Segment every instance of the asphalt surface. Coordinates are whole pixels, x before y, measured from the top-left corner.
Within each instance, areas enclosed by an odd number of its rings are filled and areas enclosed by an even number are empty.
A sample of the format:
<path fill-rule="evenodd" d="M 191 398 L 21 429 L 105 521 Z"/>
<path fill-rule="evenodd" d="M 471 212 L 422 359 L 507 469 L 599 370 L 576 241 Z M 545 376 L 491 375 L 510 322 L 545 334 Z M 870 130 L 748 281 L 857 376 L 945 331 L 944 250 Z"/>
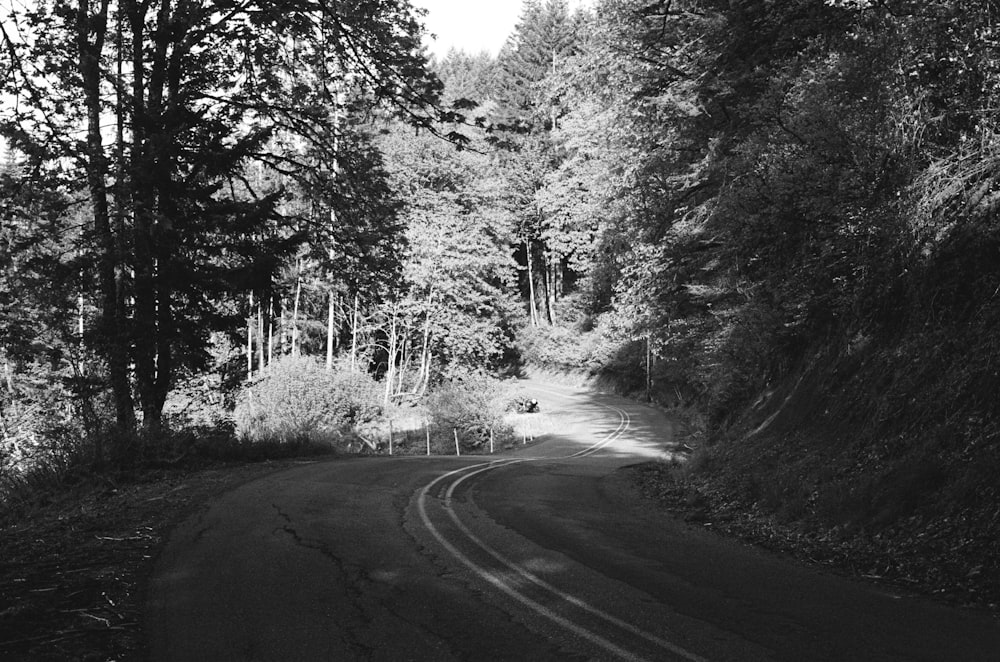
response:
<path fill-rule="evenodd" d="M 1000 624 L 987 615 L 948 607 L 830 574 L 754 549 L 677 520 L 644 502 L 618 469 L 668 454 L 673 446 L 671 423 L 655 410 L 613 397 L 529 382 L 550 424 L 544 442 L 491 456 L 372 458 L 310 463 L 256 480 L 220 497 L 175 530 L 158 561 L 149 588 L 146 622 L 152 660 L 387 660 L 882 660 L 1000 661 Z"/>

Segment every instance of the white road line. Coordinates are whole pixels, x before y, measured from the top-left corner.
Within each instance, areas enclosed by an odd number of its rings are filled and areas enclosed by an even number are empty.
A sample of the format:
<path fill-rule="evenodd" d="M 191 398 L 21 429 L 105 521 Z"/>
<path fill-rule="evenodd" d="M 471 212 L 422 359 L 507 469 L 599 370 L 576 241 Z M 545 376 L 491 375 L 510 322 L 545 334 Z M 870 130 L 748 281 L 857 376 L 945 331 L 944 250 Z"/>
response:
<path fill-rule="evenodd" d="M 506 567 L 559 598 L 609 623 L 692 662 L 706 662 L 705 658 L 696 655 L 666 640 L 638 628 L 612 615 L 605 612 L 574 596 L 563 591 L 505 557 L 479 538 L 460 521 L 452 505 L 453 493 L 461 483 L 474 476 L 498 468 L 494 466 L 488 466 L 466 474 L 451 484 L 445 494 L 444 505 L 454 523 L 469 540 Z"/>
<path fill-rule="evenodd" d="M 468 466 L 443 474 L 424 487 L 419 494 L 417 505 L 423 524 L 432 535 L 449 553 L 481 578 L 529 608 L 579 636 L 622 659 L 637 660 L 641 658 L 603 637 L 571 621 L 520 592 L 505 578 L 479 565 L 448 541 L 432 522 L 427 511 L 427 499 L 431 491 L 437 484 L 462 474 L 450 484 L 445 492 L 442 506 L 464 537 L 505 567 L 566 603 L 574 606 L 648 642 L 691 662 L 707 662 L 706 660 L 662 638 L 644 631 L 554 586 L 510 560 L 476 536 L 459 518 L 453 506 L 453 495 L 458 486 L 469 478 L 502 467 L 523 462 L 566 459 L 590 456 L 598 452 L 623 435 L 630 425 L 631 417 L 625 410 L 607 405 L 600 405 L 617 413 L 620 420 L 616 429 L 591 446 L 576 453 L 560 458 L 514 458 L 492 461 Z M 578 397 L 535 388 L 564 398 L 573 399 Z"/>
<path fill-rule="evenodd" d="M 582 450 L 569 456 L 571 458 L 590 456 L 598 452 L 621 436 L 629 427 L 631 423 L 631 418 L 629 414 L 622 409 L 601 405 L 614 411 L 619 415 L 620 419 L 618 427 L 604 439 L 591 447 Z"/>
<path fill-rule="evenodd" d="M 448 541 L 431 522 L 426 507 L 426 498 L 429 490 L 437 483 L 456 474 L 482 465 L 473 466 L 453 471 L 443 475 L 425 487 L 421 492 L 418 501 L 418 508 L 424 524 L 437 541 L 454 557 L 480 577 L 517 601 L 573 633 L 622 659 L 643 660 L 602 637 L 576 624 L 516 590 L 503 578 L 478 565 Z"/>

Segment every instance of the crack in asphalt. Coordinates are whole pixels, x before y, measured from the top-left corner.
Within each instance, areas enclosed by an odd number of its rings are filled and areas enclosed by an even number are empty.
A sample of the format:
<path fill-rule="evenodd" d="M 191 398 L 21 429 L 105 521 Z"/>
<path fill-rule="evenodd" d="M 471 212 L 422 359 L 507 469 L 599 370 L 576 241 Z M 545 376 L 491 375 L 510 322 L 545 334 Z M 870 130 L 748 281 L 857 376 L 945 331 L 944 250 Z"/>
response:
<path fill-rule="evenodd" d="M 294 517 L 277 503 L 270 504 L 278 518 L 272 535 L 286 536 L 298 547 L 320 554 L 340 576 L 349 615 L 330 628 L 337 630 L 346 659 L 369 660 L 374 658 L 378 651 L 376 627 L 381 627 L 386 617 L 410 629 L 435 651 L 435 658 L 473 662 L 482 658 L 475 649 L 475 641 L 467 637 L 456 637 L 448 622 L 437 623 L 425 618 L 420 610 L 412 610 L 408 600 L 399 600 L 406 590 L 393 584 L 374 579 L 370 569 L 339 556 L 329 544 L 323 540 L 303 534 Z M 472 599 L 492 611 L 506 623 L 530 634 L 535 641 L 536 653 L 545 650 L 544 659 L 580 659 L 577 655 L 551 641 L 547 641 L 525 623 L 526 615 L 503 605 L 492 604 L 488 599 L 489 592 L 473 577 L 466 576 L 452 565 L 433 547 L 418 540 L 411 514 L 412 495 L 397 492 L 391 500 L 393 516 L 402 532 L 434 569 L 430 575 L 435 581 L 458 582 Z M 439 495 L 433 499 L 440 502 L 443 498 Z"/>
<path fill-rule="evenodd" d="M 284 524 L 275 530 L 289 535 L 298 546 L 321 553 L 325 558 L 333 563 L 343 578 L 351 606 L 359 615 L 359 625 L 342 628 L 351 636 L 343 639 L 349 649 L 362 652 L 366 659 L 371 659 L 378 648 L 362 643 L 360 632 L 373 626 L 375 621 L 361 600 L 368 598 L 371 610 L 380 608 L 393 617 L 429 637 L 453 659 L 473 661 L 475 658 L 453 647 L 449 637 L 451 633 L 445 630 L 437 631 L 431 625 L 411 619 L 384 597 L 376 596 L 373 592 L 365 590 L 364 585 L 373 585 L 377 583 L 365 567 L 354 564 L 349 564 L 332 552 L 328 546 L 320 541 L 304 537 L 295 528 L 292 518 L 277 505 L 271 503 L 277 514 L 284 520 Z M 389 589 L 391 593 L 399 593 L 398 588 L 390 585 Z"/>
<path fill-rule="evenodd" d="M 364 593 L 358 586 L 359 580 L 348 568 L 346 563 L 339 557 L 323 542 L 307 538 L 299 534 L 290 515 L 285 512 L 276 504 L 272 502 L 272 506 L 279 517 L 284 520 L 284 524 L 274 530 L 275 534 L 280 531 L 290 536 L 296 545 L 305 549 L 317 552 L 333 564 L 337 571 L 344 579 L 343 583 L 350 607 L 356 612 L 358 624 L 340 622 L 339 629 L 345 634 L 341 638 L 346 648 L 362 655 L 364 659 L 371 659 L 378 649 L 365 643 L 362 638 L 363 631 L 372 625 L 373 620 L 361 603 Z M 363 577 L 363 573 L 357 573 L 362 579 L 371 580 Z"/>
<path fill-rule="evenodd" d="M 339 557 L 323 542 L 302 536 L 295 527 L 292 518 L 276 504 L 271 505 L 285 523 L 274 531 L 280 531 L 290 536 L 297 546 L 321 553 L 324 558 L 332 562 L 343 578 L 351 607 L 357 612 L 359 624 L 352 626 L 342 626 L 345 633 L 350 636 L 342 638 L 348 648 L 363 655 L 365 659 L 371 659 L 378 648 L 365 644 L 362 640 L 363 632 L 371 628 L 376 621 L 369 611 L 380 608 L 393 617 L 432 638 L 437 644 L 442 645 L 450 656 L 459 660 L 473 660 L 469 655 L 453 648 L 448 640 L 448 632 L 435 630 L 428 625 L 411 619 L 389 602 L 386 598 L 376 596 L 373 592 L 365 590 L 364 586 L 377 584 L 365 567 L 347 563 Z M 390 586 L 390 592 L 399 592 L 396 588 Z M 369 603 L 368 607 L 363 602 L 366 598 Z"/>
<path fill-rule="evenodd" d="M 204 537 L 213 527 L 211 524 L 205 524 L 204 520 L 208 510 L 205 506 L 198 510 L 193 519 L 194 523 L 203 526 L 195 532 L 192 538 L 192 544 L 198 544 Z"/>
<path fill-rule="evenodd" d="M 207 525 L 195 532 L 195 533 L 192 539 L 192 544 L 196 544 L 200 542 L 208 532 L 212 529 L 212 525 Z"/>
<path fill-rule="evenodd" d="M 426 558 L 436 570 L 435 577 L 440 580 L 459 582 L 486 607 L 494 610 L 503 617 L 504 622 L 525 632 L 535 640 L 537 646 L 543 647 L 548 655 L 543 659 L 555 659 L 573 661 L 587 660 L 587 656 L 569 649 L 564 644 L 551 640 L 531 626 L 532 620 L 530 615 L 523 611 L 518 611 L 512 604 L 505 602 L 494 602 L 489 598 L 495 594 L 487 583 L 475 576 L 455 567 L 438 545 L 421 543 L 414 531 L 427 531 L 420 525 L 413 522 L 406 514 L 413 504 L 414 496 L 406 498 L 406 503 L 400 512 L 400 528 L 413 543 L 420 554 Z M 445 499 L 442 495 L 430 495 L 432 500 L 442 506 Z M 470 656 L 460 658 L 475 661 L 482 659 L 482 654 Z M 491 521 L 492 517 L 484 513 Z"/>

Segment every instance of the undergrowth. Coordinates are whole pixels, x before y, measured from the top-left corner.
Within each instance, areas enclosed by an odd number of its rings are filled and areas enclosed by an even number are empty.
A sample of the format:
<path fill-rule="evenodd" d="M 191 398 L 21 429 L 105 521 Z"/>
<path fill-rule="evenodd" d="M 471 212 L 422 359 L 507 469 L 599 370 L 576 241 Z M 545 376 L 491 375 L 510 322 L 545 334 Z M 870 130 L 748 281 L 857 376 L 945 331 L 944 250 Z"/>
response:
<path fill-rule="evenodd" d="M 516 394 L 512 383 L 477 372 L 462 373 L 437 385 L 421 403 L 383 406 L 381 386 L 368 374 L 351 371 L 347 365 L 336 365 L 331 371 L 311 357 L 297 356 L 278 359 L 238 394 L 234 412 L 199 410 L 197 419 L 215 421 L 214 425 L 193 425 L 191 415 L 168 417 L 162 429 L 122 435 L 105 426 L 90 435 L 81 426 L 52 427 L 39 433 L 43 442 L 33 444 L 31 457 L 20 455 L 17 462 L 0 462 L 0 510 L 9 513 L 20 512 L 85 484 L 114 485 L 141 480 L 142 476 L 158 470 L 194 470 L 220 464 L 263 461 L 305 456 L 366 453 L 379 454 L 425 454 L 429 446 L 432 454 L 479 453 L 501 450 L 536 434 L 529 423 L 515 432 L 507 407 Z"/>
<path fill-rule="evenodd" d="M 252 383 L 244 389 L 238 401 L 234 415 L 237 436 L 248 443 L 326 443 L 332 445 L 349 443 L 356 429 L 381 417 L 383 412 L 378 383 L 369 375 L 340 364 L 329 370 L 314 358 L 305 356 L 288 356 L 277 360 Z"/>
<path fill-rule="evenodd" d="M 92 438 L 73 437 L 60 444 L 53 443 L 54 452 L 39 454 L 30 462 L 17 467 L 9 467 L 0 474 L 0 521 L 49 502 L 67 492 L 89 486 L 115 486 L 143 481 L 145 476 L 164 470 L 188 472 L 218 466 L 302 457 L 317 457 L 337 454 L 341 450 L 331 443 L 305 437 L 295 439 L 252 441 L 236 436 L 228 429 L 189 429 L 177 431 L 163 430 L 155 434 L 141 433 L 133 435 L 126 441 L 119 440 L 117 446 L 129 449 L 126 454 L 106 458 L 98 463 L 95 459 L 95 444 Z"/>
<path fill-rule="evenodd" d="M 513 430 L 505 419 L 508 405 L 514 397 L 514 390 L 510 383 L 485 374 L 473 372 L 456 377 L 441 384 L 430 393 L 427 400 L 429 423 L 433 426 L 438 443 L 448 444 L 448 437 L 456 437 L 460 446 L 468 450 L 485 447 L 492 437 L 494 444 L 506 444 L 513 436 Z"/>

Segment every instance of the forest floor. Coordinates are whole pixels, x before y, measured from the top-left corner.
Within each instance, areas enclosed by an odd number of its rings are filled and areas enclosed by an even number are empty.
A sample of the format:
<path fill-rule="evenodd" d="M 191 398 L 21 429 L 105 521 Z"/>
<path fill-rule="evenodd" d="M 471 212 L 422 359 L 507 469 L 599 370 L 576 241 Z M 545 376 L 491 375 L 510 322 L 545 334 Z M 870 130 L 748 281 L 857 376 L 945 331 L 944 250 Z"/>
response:
<path fill-rule="evenodd" d="M 839 531 L 803 530 L 801 524 L 782 522 L 763 510 L 748 507 L 713 490 L 711 482 L 701 481 L 697 484 L 676 477 L 677 468 L 660 461 L 631 467 L 632 477 L 646 497 L 688 522 L 795 559 L 802 562 L 891 587 L 899 593 L 922 595 L 953 606 L 985 610 L 1000 619 L 1000 584 L 993 579 L 995 568 L 987 568 L 989 554 L 985 548 L 992 540 L 966 540 L 950 527 L 929 527 L 916 519 L 908 531 L 901 528 L 892 535 L 846 535 Z M 984 550 L 970 549 L 981 545 Z"/>
<path fill-rule="evenodd" d="M 221 464 L 208 469 L 159 471 L 144 475 L 137 482 L 118 484 L 94 480 L 50 495 L 45 502 L 0 520 L 0 659 L 11 661 L 81 660 L 89 661 L 145 659 L 142 622 L 145 583 L 159 549 L 174 524 L 191 514 L 214 496 L 262 475 L 311 460 L 285 460 L 254 463 Z"/>

